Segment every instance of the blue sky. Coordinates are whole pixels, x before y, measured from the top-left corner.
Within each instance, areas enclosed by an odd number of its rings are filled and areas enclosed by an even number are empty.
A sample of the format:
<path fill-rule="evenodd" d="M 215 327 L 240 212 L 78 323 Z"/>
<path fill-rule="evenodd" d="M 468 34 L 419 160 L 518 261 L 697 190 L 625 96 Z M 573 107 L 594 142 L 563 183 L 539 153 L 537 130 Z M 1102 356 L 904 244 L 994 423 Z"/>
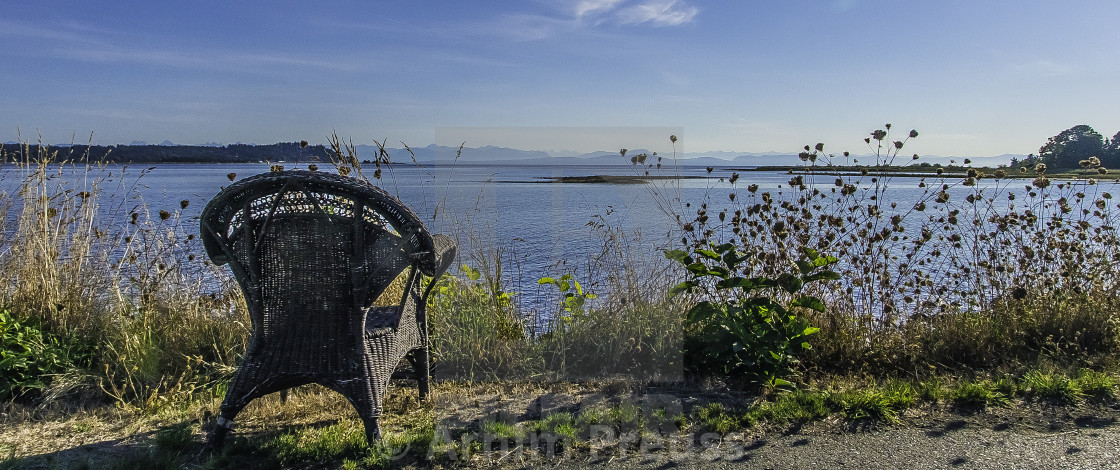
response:
<path fill-rule="evenodd" d="M 582 151 L 659 146 L 625 131 L 612 143 L 609 129 L 677 130 L 684 151 L 795 152 L 803 145 L 825 141 L 828 150 L 862 152 L 864 135 L 887 122 L 922 134 L 907 150 L 932 155 L 989 155 L 1036 152 L 1048 137 L 1077 124 L 1089 124 L 1107 137 L 1120 130 L 1117 89 L 1120 79 L 1120 1 L 993 1 L 756 0 L 705 2 L 694 0 L 586 0 L 451 2 L 417 1 L 124 1 L 6 2 L 0 21 L 0 140 L 31 139 L 40 131 L 47 142 L 92 141 L 103 144 L 169 140 L 189 144 L 308 140 L 320 144 L 333 130 L 362 144 L 379 138 L 420 147 L 434 142 Z M 541 143 L 541 130 L 555 130 L 561 141 Z"/>

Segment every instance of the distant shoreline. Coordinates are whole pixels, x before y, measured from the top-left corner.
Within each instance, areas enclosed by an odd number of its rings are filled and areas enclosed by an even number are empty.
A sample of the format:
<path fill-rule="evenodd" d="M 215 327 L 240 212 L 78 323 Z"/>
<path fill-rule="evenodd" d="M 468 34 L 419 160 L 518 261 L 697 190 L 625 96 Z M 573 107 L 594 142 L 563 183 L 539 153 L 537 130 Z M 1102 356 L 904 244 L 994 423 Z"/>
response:
<path fill-rule="evenodd" d="M 326 169 L 332 164 L 333 152 L 321 145 L 302 146 L 297 141 L 267 145 L 237 144 L 221 146 L 167 145 L 123 145 L 109 146 L 89 145 L 43 146 L 61 154 L 58 160 L 73 163 L 137 165 L 165 164 L 254 164 L 287 166 L 291 169 L 314 164 Z M 721 172 L 784 172 L 789 174 L 842 176 L 967 178 L 970 170 L 978 171 L 984 179 L 993 178 L 996 171 L 1005 171 L 1001 178 L 1033 179 L 1039 176 L 1030 171 L 1022 173 L 1010 169 L 972 166 L 916 164 L 901 166 L 853 165 L 823 165 L 819 166 L 781 165 L 741 166 L 729 161 L 726 165 L 712 165 L 710 161 L 690 162 L 684 159 L 666 168 L 717 169 Z M 448 161 L 402 160 L 380 163 L 388 166 L 415 165 L 430 167 L 467 166 L 471 167 L 506 166 L 531 168 L 572 167 L 615 169 L 625 168 L 646 169 L 644 165 L 604 163 L 600 160 L 580 161 L 559 158 L 554 164 L 540 159 L 482 161 L 453 159 Z M 711 174 L 706 175 L 634 175 L 630 176 L 604 175 L 549 177 L 539 181 L 516 181 L 525 183 L 534 182 L 619 184 L 639 184 L 662 179 L 719 178 Z M 1048 173 L 1049 178 L 1081 180 L 1120 180 L 1120 170 L 1098 175 L 1094 170 L 1070 169 Z M 26 159 L 25 153 L 35 159 L 40 153 L 39 145 L 7 144 L 0 146 L 2 161 L 18 163 Z M 371 160 L 363 160 L 362 165 L 375 165 Z"/>
<path fill-rule="evenodd" d="M 995 179 L 994 173 L 1001 170 L 1006 173 L 999 179 L 1034 179 L 1040 176 L 1032 171 L 1022 173 L 1009 168 L 969 167 L 954 165 L 950 166 L 773 166 L 762 166 L 746 168 L 720 168 L 726 171 L 744 171 L 785 172 L 789 174 L 804 175 L 859 176 L 890 177 L 942 177 L 967 178 L 969 169 L 977 171 L 983 179 Z M 1082 180 L 1120 180 L 1120 171 L 1111 171 L 1102 175 L 1093 170 L 1060 170 L 1055 172 L 1044 174 L 1048 178 Z"/>

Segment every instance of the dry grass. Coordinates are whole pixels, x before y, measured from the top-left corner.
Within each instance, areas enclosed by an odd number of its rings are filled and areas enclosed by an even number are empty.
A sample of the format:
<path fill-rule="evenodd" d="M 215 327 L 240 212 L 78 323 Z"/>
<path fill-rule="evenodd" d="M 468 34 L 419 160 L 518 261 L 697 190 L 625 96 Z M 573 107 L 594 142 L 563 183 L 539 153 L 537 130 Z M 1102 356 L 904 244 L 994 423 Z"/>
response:
<path fill-rule="evenodd" d="M 17 159 L 16 167 L 6 169 L 5 177 L 18 178 L 18 193 L 0 196 L 9 212 L 3 232 L 11 235 L 0 255 L 0 273 L 12 281 L 0 290 L 0 306 L 17 318 L 31 321 L 52 338 L 67 344 L 69 366 L 46 394 L 53 397 L 101 392 L 119 402 L 157 408 L 163 402 L 207 388 L 229 371 L 245 345 L 248 323 L 240 296 L 225 275 L 198 261 L 199 243 L 187 221 L 180 220 L 182 207 L 156 211 L 145 206 L 136 191 L 144 172 L 129 178 L 127 170 L 115 171 L 81 162 L 82 155 L 62 155 L 41 144 L 35 154 L 5 155 L 4 160 Z"/>

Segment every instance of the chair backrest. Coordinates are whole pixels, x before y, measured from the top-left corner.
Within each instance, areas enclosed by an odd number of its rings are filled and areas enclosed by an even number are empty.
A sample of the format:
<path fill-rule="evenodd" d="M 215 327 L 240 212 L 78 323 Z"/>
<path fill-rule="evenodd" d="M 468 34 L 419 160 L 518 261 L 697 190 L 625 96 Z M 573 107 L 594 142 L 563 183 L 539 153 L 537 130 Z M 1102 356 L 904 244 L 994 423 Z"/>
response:
<path fill-rule="evenodd" d="M 426 271 L 433 240 L 417 217 L 395 198 L 367 182 L 328 173 L 304 171 L 282 171 L 253 176 L 223 189 L 205 208 L 200 221 L 202 240 L 209 256 L 216 264 L 229 264 L 245 294 L 254 322 L 255 341 L 280 342 L 293 350 L 324 350 L 323 344 L 356 336 L 347 332 L 362 331 L 363 310 L 409 265 Z M 322 358 L 307 358 L 306 364 L 321 368 L 331 355 L 325 350 Z"/>

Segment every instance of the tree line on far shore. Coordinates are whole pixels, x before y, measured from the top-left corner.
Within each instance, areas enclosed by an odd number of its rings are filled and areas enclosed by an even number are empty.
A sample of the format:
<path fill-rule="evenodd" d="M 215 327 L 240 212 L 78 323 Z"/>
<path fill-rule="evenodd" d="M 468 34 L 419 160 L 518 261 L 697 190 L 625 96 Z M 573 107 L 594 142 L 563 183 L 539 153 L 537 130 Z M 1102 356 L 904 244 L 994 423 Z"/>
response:
<path fill-rule="evenodd" d="M 72 145 L 68 147 L 51 146 L 60 152 L 60 159 L 64 159 L 94 162 L 128 163 L 133 162 L 156 163 L 247 163 L 265 161 L 310 162 L 329 161 L 332 154 L 324 145 L 309 145 L 305 147 L 299 142 L 286 142 L 266 145 L 244 144 L 234 144 L 221 146 L 173 145 L 117 145 L 111 146 L 89 145 Z M 3 158 L 10 161 L 24 160 L 24 155 L 41 155 L 39 145 L 3 144 Z"/>
<path fill-rule="evenodd" d="M 247 163 L 267 161 L 306 162 L 330 161 L 333 151 L 322 145 L 309 145 L 299 142 L 284 142 L 264 145 L 246 144 L 233 144 L 221 146 L 175 145 L 116 145 L 112 146 L 86 145 L 56 146 L 53 150 L 60 150 L 65 159 L 99 162 L 127 163 L 132 162 L 157 163 Z M 1088 125 L 1081 124 L 1070 128 L 1048 139 L 1037 154 L 1032 154 L 1021 160 L 1013 158 L 1010 165 L 1014 170 L 1021 167 L 1032 168 L 1041 163 L 1051 170 L 1067 170 L 1090 166 L 1115 169 L 1120 168 L 1120 131 L 1108 139 Z M 40 155 L 38 145 L 13 144 L 2 144 L 2 157 L 7 160 L 23 160 L 25 155 Z"/>
<path fill-rule="evenodd" d="M 1120 168 L 1120 131 L 1109 140 L 1088 125 L 1081 124 L 1070 128 L 1048 139 L 1036 155 L 1032 154 L 1022 160 L 1012 159 L 1011 166 L 1015 168 L 1022 167 L 1032 168 L 1039 164 L 1045 164 L 1047 169 L 1066 170 L 1087 167 Z"/>

